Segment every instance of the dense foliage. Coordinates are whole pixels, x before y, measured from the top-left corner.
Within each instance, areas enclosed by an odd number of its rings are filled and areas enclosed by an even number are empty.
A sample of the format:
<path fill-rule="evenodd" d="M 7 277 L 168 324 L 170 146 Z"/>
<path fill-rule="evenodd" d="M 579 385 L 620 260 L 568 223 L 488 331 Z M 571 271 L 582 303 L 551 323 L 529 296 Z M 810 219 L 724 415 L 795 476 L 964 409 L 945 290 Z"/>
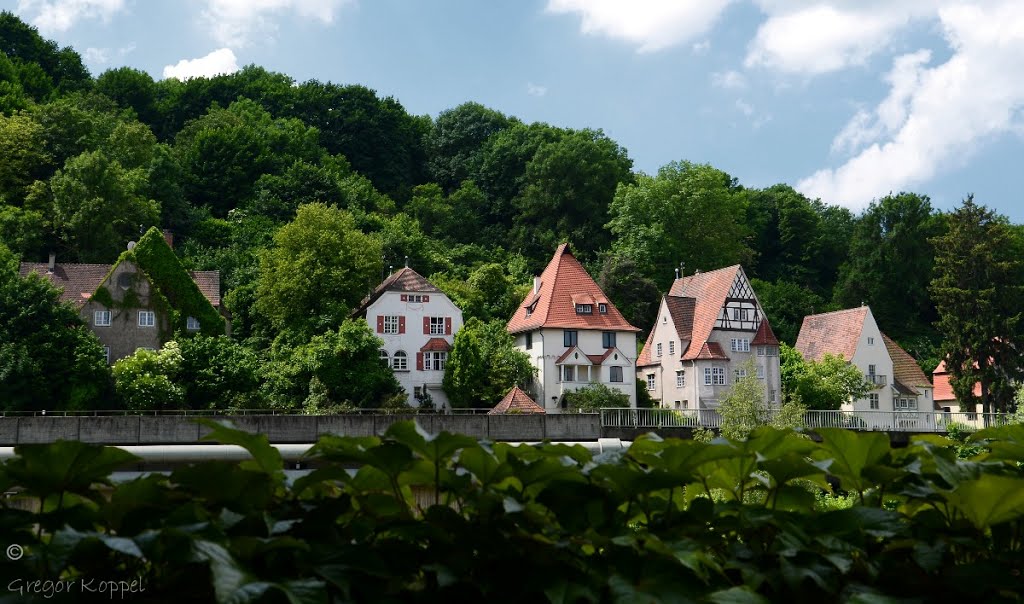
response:
<path fill-rule="evenodd" d="M 651 328 L 660 299 L 679 268 L 686 275 L 742 262 L 779 337 L 792 345 L 804 315 L 863 304 L 870 305 L 880 327 L 916 357 L 927 372 L 950 354 L 955 383 L 966 387 L 982 374 L 998 409 L 1012 402 L 997 375 L 1015 376 L 1022 338 L 1016 313 L 1021 277 L 998 259 L 1024 247 L 1024 230 L 993 214 L 986 221 L 1000 228 L 966 229 L 955 213 L 937 212 L 927 197 L 910 192 L 882 195 L 858 216 L 825 200 L 810 199 L 786 184 L 753 189 L 716 167 L 680 159 L 650 175 L 637 172 L 627 151 L 599 129 L 573 129 L 523 121 L 470 101 L 432 117 L 410 115 L 398 101 L 358 85 L 296 80 L 255 66 L 210 78 L 155 80 L 143 71 L 124 66 L 91 77 L 74 49 L 60 48 L 9 12 L 1 12 L 0 29 L 0 242 L 25 261 L 40 261 L 55 251 L 59 262 L 110 263 L 149 227 L 173 230 L 177 259 L 188 269 L 221 271 L 224 304 L 230 311 L 233 338 L 268 368 L 253 396 L 206 390 L 214 407 L 229 399 L 255 405 L 283 405 L 281 391 L 307 397 L 308 384 L 284 388 L 281 376 L 308 375 L 294 366 L 298 348 L 337 330 L 360 299 L 392 270 L 408 263 L 454 298 L 468 319 L 505 322 L 557 245 L 567 240 L 627 318 L 643 330 Z M 220 334 L 218 322 L 203 308 L 205 334 Z M 363 393 L 331 391 L 329 399 L 364 400 Z M 982 336 L 1002 342 L 1000 350 L 983 350 Z M 388 388 L 370 398 L 388 399 Z M 494 404 L 476 395 L 474 404 Z"/>
<path fill-rule="evenodd" d="M 892 449 L 886 434 L 820 430 L 821 443 L 787 430 L 759 428 L 746 440 L 719 439 L 709 443 L 642 436 L 627 449 L 593 455 L 580 446 L 483 444 L 462 435 L 422 433 L 411 421 L 394 424 L 383 437 L 323 437 L 305 459 L 317 468 L 301 477 L 286 478 L 281 456 L 265 439 L 209 422 L 213 439 L 247 448 L 253 458 L 239 465 L 210 461 L 111 485 L 108 475 L 136 459 L 125 451 L 70 442 L 22 446 L 0 469 L 0 482 L 20 495 L 3 501 L 2 540 L 23 547 L 24 557 L 0 565 L 2 583 L 23 590 L 19 601 L 107 601 L 111 589 L 135 601 L 256 602 L 521 602 L 694 601 L 715 602 L 846 601 L 1017 601 L 1024 595 L 1018 574 L 1024 552 L 1020 536 L 1024 518 L 1024 426 L 1010 426 L 976 433 L 967 439 L 979 452 L 969 459 L 959 459 L 950 441 L 939 437 L 917 438 L 906 448 Z M 65 593 L 43 595 L 36 581 L 75 581 Z M 102 582 L 108 582 L 105 594 L 89 594 Z M 34 501 L 38 512 L 23 509 Z"/>

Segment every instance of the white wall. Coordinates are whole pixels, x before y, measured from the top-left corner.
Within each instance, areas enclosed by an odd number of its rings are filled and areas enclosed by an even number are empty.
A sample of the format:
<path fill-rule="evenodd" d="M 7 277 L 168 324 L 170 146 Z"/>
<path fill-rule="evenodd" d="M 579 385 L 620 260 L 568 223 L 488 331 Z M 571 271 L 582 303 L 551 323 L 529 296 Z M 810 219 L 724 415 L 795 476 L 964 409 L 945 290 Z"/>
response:
<path fill-rule="evenodd" d="M 449 400 L 441 388 L 444 372 L 431 370 L 417 371 L 416 355 L 431 338 L 442 338 L 451 345 L 455 334 L 463 325 L 462 312 L 442 293 L 429 293 L 429 302 L 409 302 L 401 300 L 401 296 L 407 292 L 387 291 L 368 307 L 366 318 L 371 328 L 384 343 L 382 348 L 387 351 L 393 367 L 394 353 L 401 350 L 407 353 L 407 370 L 394 370 L 395 376 L 408 395 L 408 403 L 412 406 L 418 405 L 413 395 L 415 387 L 426 387 L 436 407 L 445 406 Z M 405 316 L 405 334 L 390 334 L 376 333 L 377 316 Z M 451 317 L 452 327 L 450 335 L 431 335 L 423 333 L 423 317 Z"/>
<path fill-rule="evenodd" d="M 858 340 L 856 351 L 850 362 L 859 369 L 862 374 L 868 374 L 870 364 L 876 365 L 875 374 L 886 376 L 885 384 L 877 386 L 868 392 L 868 396 L 855 400 L 843 406 L 843 410 L 870 411 L 870 394 L 877 394 L 879 399 L 878 411 L 893 411 L 892 383 L 893 379 L 893 364 L 876 322 L 872 314 L 868 309 L 861 334 Z"/>

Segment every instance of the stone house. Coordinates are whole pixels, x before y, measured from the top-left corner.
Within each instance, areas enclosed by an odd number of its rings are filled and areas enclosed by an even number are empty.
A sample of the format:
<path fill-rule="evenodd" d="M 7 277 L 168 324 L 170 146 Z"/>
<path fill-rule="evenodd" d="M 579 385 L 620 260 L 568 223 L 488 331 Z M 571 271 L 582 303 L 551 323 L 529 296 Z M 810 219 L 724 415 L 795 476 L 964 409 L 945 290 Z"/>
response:
<path fill-rule="evenodd" d="M 746 376 L 746 371 L 753 371 L 763 384 L 767 403 L 777 405 L 781 402 L 779 343 L 741 265 L 675 278 L 667 295 L 662 298 L 657 317 L 637 362 L 637 378 L 661 407 L 696 410 L 714 410 L 738 378 Z"/>

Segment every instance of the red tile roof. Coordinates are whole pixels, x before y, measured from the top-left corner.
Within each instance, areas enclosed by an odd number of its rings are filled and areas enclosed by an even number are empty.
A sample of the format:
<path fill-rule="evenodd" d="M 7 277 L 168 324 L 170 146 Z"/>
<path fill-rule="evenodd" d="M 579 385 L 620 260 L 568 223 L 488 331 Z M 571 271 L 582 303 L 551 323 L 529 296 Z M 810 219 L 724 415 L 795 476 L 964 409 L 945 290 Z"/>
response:
<path fill-rule="evenodd" d="M 921 394 L 916 388 L 931 388 L 932 385 L 914 358 L 883 332 L 882 337 L 893 364 L 893 377 L 895 382 L 909 388 L 915 394 Z"/>
<path fill-rule="evenodd" d="M 658 362 L 653 362 L 651 359 L 651 349 L 657 326 L 655 326 L 650 332 L 638 358 L 636 362 L 637 367 L 655 366 L 661 364 Z"/>
<path fill-rule="evenodd" d="M 720 344 L 716 342 L 705 342 L 697 353 L 693 358 L 699 360 L 729 360 L 729 357 L 725 353 Z"/>
<path fill-rule="evenodd" d="M 943 360 L 933 372 L 934 390 L 934 399 L 936 403 L 941 402 L 956 401 L 957 397 L 953 391 L 950 381 L 950 377 Z M 979 398 L 981 395 L 981 387 L 980 382 L 975 384 L 973 394 Z"/>
<path fill-rule="evenodd" d="M 699 359 L 704 349 L 703 344 L 707 342 L 724 306 L 729 292 L 738 275 L 743 272 L 739 264 L 707 272 L 701 272 L 675 280 L 669 291 L 669 297 L 693 298 L 692 319 L 687 319 L 680 326 L 680 319 L 673 318 L 677 325 L 677 330 L 688 322 L 692 325 L 689 334 L 679 333 L 680 339 L 692 343 L 681 356 L 682 361 Z"/>
<path fill-rule="evenodd" d="M 19 273 L 22 277 L 34 272 L 46 278 L 55 286 L 62 290 L 60 299 L 81 308 L 114 266 L 109 264 L 56 263 L 52 274 L 48 272 L 48 264 L 23 262 L 20 266 Z M 220 308 L 220 278 L 219 271 L 189 271 L 190 274 L 202 293 L 214 307 Z"/>
<path fill-rule="evenodd" d="M 488 414 L 506 414 L 510 413 L 527 414 L 542 414 L 546 411 L 534 401 L 523 391 L 518 386 L 514 386 L 506 395 Z"/>
<path fill-rule="evenodd" d="M 639 329 L 629 324 L 614 305 L 607 300 L 607 313 L 601 314 L 595 303 L 592 314 L 577 314 L 573 298 L 578 299 L 593 299 L 599 303 L 605 303 L 607 297 L 569 250 L 567 244 L 561 244 L 540 277 L 539 292 L 531 290 L 508 323 L 507 328 L 511 334 L 542 328 L 556 328 L 616 331 L 639 331 Z"/>
<path fill-rule="evenodd" d="M 751 345 L 756 346 L 779 346 L 779 342 L 776 337 L 767 319 L 762 319 L 754 338 L 751 342 Z"/>
<path fill-rule="evenodd" d="M 393 291 L 423 293 L 442 293 L 440 289 L 435 286 L 414 270 L 408 267 L 404 267 L 389 276 L 371 292 L 368 296 L 364 298 L 351 314 L 354 317 L 363 315 L 368 307 L 387 291 Z"/>
<path fill-rule="evenodd" d="M 451 344 L 443 338 L 435 337 L 429 339 L 423 347 L 421 347 L 420 352 L 431 352 L 435 351 L 440 352 L 447 352 L 451 350 Z"/>
<path fill-rule="evenodd" d="M 849 362 L 855 354 L 868 312 L 868 306 L 856 308 L 807 316 L 804 319 L 795 347 L 806 360 L 820 361 L 827 354 L 837 355 Z"/>

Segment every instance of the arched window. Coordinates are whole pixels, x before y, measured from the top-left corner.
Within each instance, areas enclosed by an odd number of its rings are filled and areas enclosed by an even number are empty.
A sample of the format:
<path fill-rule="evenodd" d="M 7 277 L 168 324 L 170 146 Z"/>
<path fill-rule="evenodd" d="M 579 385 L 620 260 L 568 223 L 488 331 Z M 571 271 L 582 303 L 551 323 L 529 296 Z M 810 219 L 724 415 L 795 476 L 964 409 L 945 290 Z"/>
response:
<path fill-rule="evenodd" d="M 408 370 L 407 355 L 404 351 L 399 350 L 394 353 L 392 364 L 392 369 L 403 371 Z"/>
<path fill-rule="evenodd" d="M 379 357 L 382 362 L 385 366 L 390 366 L 390 358 L 388 352 L 384 349 L 379 349 Z"/>

